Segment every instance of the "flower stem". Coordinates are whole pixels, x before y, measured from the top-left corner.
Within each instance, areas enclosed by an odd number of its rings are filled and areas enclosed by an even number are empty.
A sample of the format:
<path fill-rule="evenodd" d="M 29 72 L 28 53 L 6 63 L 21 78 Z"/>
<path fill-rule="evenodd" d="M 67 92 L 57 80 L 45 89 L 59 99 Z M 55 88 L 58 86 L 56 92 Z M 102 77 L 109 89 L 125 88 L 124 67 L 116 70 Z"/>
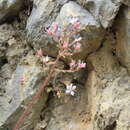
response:
<path fill-rule="evenodd" d="M 56 59 L 54 64 L 53 64 L 49 73 L 46 79 L 44 81 L 43 79 L 43 84 L 41 88 L 37 91 L 35 95 L 33 96 L 32 101 L 30 104 L 29 103 L 21 116 L 18 120 L 14 128 L 12 129 L 14 130 L 18 130 L 20 126 L 21 125 L 23 125 L 21 124 L 25 121 L 24 120 L 29 113 L 34 104 L 36 104 L 36 103 L 44 90 L 45 90 L 45 88 L 49 82 L 52 76 L 53 72 L 55 72 L 55 69 L 56 65 L 58 62 L 60 58 L 60 55 L 58 55 Z"/>

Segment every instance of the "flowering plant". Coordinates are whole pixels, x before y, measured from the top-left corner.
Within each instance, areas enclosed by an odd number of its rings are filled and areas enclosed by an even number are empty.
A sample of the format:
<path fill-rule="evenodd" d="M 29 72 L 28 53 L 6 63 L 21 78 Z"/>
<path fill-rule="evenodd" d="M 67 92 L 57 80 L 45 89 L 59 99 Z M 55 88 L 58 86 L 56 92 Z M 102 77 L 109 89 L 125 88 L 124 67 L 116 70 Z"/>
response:
<path fill-rule="evenodd" d="M 75 72 L 83 68 L 85 68 L 86 65 L 87 64 L 80 60 L 76 61 L 72 58 L 72 56 L 75 54 L 80 51 L 82 47 L 80 42 L 82 39 L 83 38 L 76 34 L 79 32 L 80 28 L 80 21 L 79 23 L 77 19 L 72 19 L 72 21 L 67 25 L 68 26 L 64 25 L 61 27 L 58 26 L 58 24 L 53 24 L 51 28 L 46 29 L 47 36 L 48 34 L 53 40 L 57 42 L 57 46 L 59 49 L 58 54 L 55 60 L 56 61 L 51 61 L 50 57 L 48 55 L 44 55 L 43 51 L 41 49 L 37 51 L 37 55 L 41 61 L 43 65 L 47 65 L 51 67 L 47 77 L 44 81 L 43 79 L 43 86 L 39 88 L 39 89 L 34 96 L 33 95 L 32 101 L 26 108 L 21 117 L 20 117 L 13 130 L 17 130 L 23 122 L 26 116 L 29 114 L 30 110 L 32 107 L 38 100 L 41 94 L 45 89 L 45 88 L 48 84 L 51 78 L 53 73 L 58 70 L 59 71 L 63 73 L 70 73 Z M 57 67 L 58 61 L 59 63 L 60 58 L 65 57 L 69 57 L 67 56 L 71 57 L 71 62 L 70 61 L 69 68 L 70 69 L 60 70 Z M 76 86 L 71 83 L 72 84 L 67 85 L 66 88 L 66 94 L 71 94 L 69 95 L 74 96 L 76 88 Z M 23 84 L 26 79 L 24 78 L 21 79 L 21 84 Z"/>

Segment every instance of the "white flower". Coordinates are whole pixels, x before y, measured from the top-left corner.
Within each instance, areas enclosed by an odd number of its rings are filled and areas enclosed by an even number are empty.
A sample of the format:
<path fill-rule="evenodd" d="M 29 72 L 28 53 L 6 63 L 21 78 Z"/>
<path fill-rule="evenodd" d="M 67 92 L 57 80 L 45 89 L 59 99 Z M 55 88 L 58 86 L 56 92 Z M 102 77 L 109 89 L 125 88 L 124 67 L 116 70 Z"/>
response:
<path fill-rule="evenodd" d="M 70 23 L 73 23 L 78 21 L 78 18 L 72 18 L 70 21 Z"/>
<path fill-rule="evenodd" d="M 75 92 L 74 92 L 76 88 L 77 87 L 72 84 L 69 85 L 67 85 L 66 88 L 66 94 L 70 94 L 70 95 L 74 96 Z"/>
<path fill-rule="evenodd" d="M 46 56 L 43 58 L 43 62 L 46 63 L 50 60 L 50 57 Z"/>
<path fill-rule="evenodd" d="M 78 67 L 81 68 L 85 68 L 86 67 L 86 63 L 82 62 L 84 61 L 79 60 L 78 63 Z"/>
<path fill-rule="evenodd" d="M 75 42 L 78 42 L 82 40 L 82 37 L 76 37 L 75 40 Z"/>

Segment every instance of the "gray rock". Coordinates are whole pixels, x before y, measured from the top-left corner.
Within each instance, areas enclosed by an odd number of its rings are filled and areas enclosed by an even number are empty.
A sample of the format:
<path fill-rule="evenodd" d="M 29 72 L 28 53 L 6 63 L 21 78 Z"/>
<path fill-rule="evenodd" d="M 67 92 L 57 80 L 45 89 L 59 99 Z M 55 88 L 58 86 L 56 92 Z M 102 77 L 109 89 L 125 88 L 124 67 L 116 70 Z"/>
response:
<path fill-rule="evenodd" d="M 65 23 L 69 23 L 72 19 L 73 18 L 77 18 L 81 25 L 80 32 L 81 36 L 83 37 L 82 44 L 82 52 L 76 55 L 75 57 L 80 58 L 82 58 L 81 59 L 85 57 L 90 53 L 95 51 L 100 46 L 101 42 L 102 39 L 104 34 L 104 30 L 100 27 L 100 25 L 95 19 L 92 15 L 91 13 L 90 13 L 74 2 L 69 2 L 63 6 L 59 14 L 56 19 L 55 23 L 56 23 L 60 26 L 61 26 Z"/>
<path fill-rule="evenodd" d="M 28 33 L 34 41 L 41 41 L 41 43 L 40 44 L 36 43 L 33 44 L 34 48 L 38 47 L 38 45 L 46 52 L 51 55 L 53 54 L 53 56 L 56 55 L 57 50 L 56 45 L 54 42 L 48 40 L 48 38 L 44 35 L 42 27 L 50 24 L 50 26 L 54 23 L 58 23 L 59 26 L 62 26 L 64 21 L 66 23 L 70 22 L 71 18 L 74 17 L 78 18 L 81 24 L 81 29 L 80 33 L 84 40 L 83 41 L 83 51 L 77 56 L 81 56 L 78 58 L 82 58 L 86 57 L 87 54 L 94 51 L 99 47 L 104 34 L 104 30 L 100 27 L 100 25 L 94 18 L 91 13 L 90 13 L 74 2 L 69 2 L 63 5 L 59 13 L 54 12 L 57 10 L 56 2 L 49 3 L 51 2 L 47 0 L 48 1 L 45 0 L 45 1 L 37 3 L 37 8 L 34 8 L 28 20 L 27 25 L 27 29 Z M 50 21 L 47 20 L 50 19 Z M 42 42 L 41 40 L 42 38 Z"/>
<path fill-rule="evenodd" d="M 50 26 L 57 16 L 60 10 L 60 9 L 63 5 L 63 4 L 67 2 L 69 0 L 55 0 L 57 1 L 49 0 L 34 0 L 34 3 L 32 11 L 30 16 L 27 21 L 27 25 L 26 27 L 29 40 L 34 47 L 36 49 L 43 48 L 45 52 L 47 52 L 52 55 L 56 55 L 56 50 L 55 43 L 50 40 L 48 40 L 48 37 L 44 31 L 44 28 Z"/>
<path fill-rule="evenodd" d="M 7 48 L 7 43 L 9 39 L 11 39 L 14 32 L 13 28 L 12 27 L 12 26 L 5 24 L 4 24 L 0 26 L 0 60 L 1 58 L 1 57 L 5 56 L 5 52 Z"/>
<path fill-rule="evenodd" d="M 87 123 L 83 122 L 83 119 L 85 119 L 85 117 L 89 119 L 90 116 L 87 107 L 87 101 L 86 88 L 82 86 L 78 86 L 77 89 L 76 93 L 74 97 L 68 95 L 60 98 L 60 99 L 55 98 L 57 97 L 53 97 L 50 101 L 50 105 L 49 107 L 51 111 L 49 111 L 49 114 L 51 115 L 46 115 L 46 112 L 44 116 L 45 117 L 45 121 L 47 120 L 46 118 L 50 118 L 46 127 L 45 130 L 93 130 L 91 129 L 86 129 L 87 127 Z"/>
<path fill-rule="evenodd" d="M 101 48 L 97 51 L 89 55 L 87 59 L 88 64 L 91 64 L 96 72 L 96 73 L 101 79 L 105 79 L 110 80 L 118 75 L 119 70 L 120 72 L 120 67 L 116 57 L 112 55 L 112 49 L 115 43 L 115 41 L 112 36 L 109 35 L 108 34 L 104 40 L 102 47 L 103 48 Z"/>
<path fill-rule="evenodd" d="M 95 70 L 93 71 L 89 74 L 86 86 L 87 86 L 88 98 L 88 103 L 90 107 L 91 105 L 91 115 L 92 113 L 91 120 L 92 127 L 90 130 L 114 130 L 128 130 L 130 121 L 129 123 L 130 117 L 129 118 L 130 101 L 129 103 L 130 98 L 129 94 L 130 88 L 129 89 L 130 83 L 130 78 L 127 73 L 127 71 L 123 68 L 122 67 L 119 73 L 118 72 L 118 77 L 115 78 L 111 77 L 111 80 L 108 81 L 106 78 L 102 79 L 98 76 Z M 103 88 L 104 84 L 107 87 Z"/>
<path fill-rule="evenodd" d="M 129 113 L 130 105 L 130 101 L 129 103 L 130 98 L 129 94 L 130 88 L 129 89 L 130 83 L 130 77 L 126 75 L 123 75 L 113 81 L 112 83 L 108 83 L 107 88 L 103 90 L 102 96 L 100 100 L 100 105 L 98 113 L 95 117 L 96 121 L 96 125 L 94 130 L 100 130 L 107 129 L 122 130 L 128 130 L 129 128 L 130 122 L 130 117 L 128 113 Z"/>
<path fill-rule="evenodd" d="M 24 109 L 22 106 L 25 106 L 25 108 L 27 104 L 30 103 L 31 97 L 33 96 L 37 89 L 37 87 L 42 78 L 45 76 L 45 70 L 39 66 L 36 65 L 34 61 L 35 61 L 33 56 L 27 59 L 29 60 L 31 59 L 30 63 L 27 65 L 22 64 L 17 66 L 17 67 L 6 87 L 6 91 L 5 95 L 0 98 L 0 127 L 2 130 L 6 130 L 7 128 L 12 129 L 14 126 L 16 122 L 22 113 Z M 35 123 L 39 120 L 39 114 L 45 103 L 47 99 L 47 93 L 44 92 L 44 93 L 40 98 L 36 104 L 36 106 L 34 106 L 30 112 L 32 113 L 27 116 L 25 122 L 22 126 L 22 127 L 26 126 L 28 121 L 32 124 L 28 127 L 28 129 L 33 127 L 33 124 L 35 127 Z M 20 82 L 20 78 L 23 78 L 21 77 L 25 77 L 25 81 L 24 85 L 21 85 Z"/>
<path fill-rule="evenodd" d="M 128 0 L 120 0 L 120 2 L 128 6 L 130 6 L 130 1 Z"/>
<path fill-rule="evenodd" d="M 99 21 L 104 28 L 107 28 L 111 26 L 116 15 L 117 15 L 119 8 L 121 4 L 120 2 L 114 1 L 114 2 L 111 0 L 78 0 L 77 2 L 84 6 L 85 6 L 85 8 L 89 10 L 96 19 L 97 20 Z"/>
<path fill-rule="evenodd" d="M 0 3 L 0 24 L 4 22 L 6 22 L 4 21 L 8 18 L 10 18 L 18 14 L 22 6 L 23 1 L 19 0 L 1 0 Z"/>
<path fill-rule="evenodd" d="M 117 49 L 116 47 L 117 52 L 117 56 L 118 56 L 121 63 L 125 66 L 126 66 L 130 73 L 130 52 L 129 54 L 130 50 L 130 9 L 129 7 L 125 7 L 123 8 L 122 8 L 121 12 L 120 12 L 115 24 L 116 29 L 117 33 L 116 32 L 117 36 Z"/>
<path fill-rule="evenodd" d="M 112 50 L 114 49 L 114 45 L 113 40 L 109 38 L 109 35 L 106 36 L 108 40 L 104 42 L 102 48 L 101 48 L 96 52 L 90 55 L 89 55 L 87 60 L 89 65 L 89 61 L 91 62 L 91 66 L 93 66 L 93 71 L 90 72 L 86 83 L 88 95 L 88 103 L 90 107 L 92 116 L 91 118 L 92 128 L 90 129 L 95 130 L 128 130 L 129 128 L 129 122 L 130 118 L 129 115 L 128 117 L 130 101 L 129 103 L 130 98 L 129 94 L 130 88 L 129 89 L 130 83 L 130 78 L 126 69 L 121 67 L 116 57 L 112 55 Z"/>

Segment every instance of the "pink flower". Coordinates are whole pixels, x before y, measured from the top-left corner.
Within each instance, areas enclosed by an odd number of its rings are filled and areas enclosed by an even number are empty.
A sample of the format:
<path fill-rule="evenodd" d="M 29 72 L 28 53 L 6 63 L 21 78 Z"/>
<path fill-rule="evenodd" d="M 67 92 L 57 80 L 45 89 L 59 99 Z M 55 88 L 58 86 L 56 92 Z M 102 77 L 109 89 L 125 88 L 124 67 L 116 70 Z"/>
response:
<path fill-rule="evenodd" d="M 41 49 L 37 51 L 37 55 L 40 57 L 44 56 L 43 55 L 43 51 Z"/>
<path fill-rule="evenodd" d="M 84 63 L 84 62 L 79 60 L 78 65 L 79 68 L 85 68 L 86 67 L 86 63 Z"/>
<path fill-rule="evenodd" d="M 25 77 L 21 77 L 20 80 L 21 85 L 23 85 L 25 83 L 26 79 Z"/>
<path fill-rule="evenodd" d="M 68 48 L 68 43 L 66 41 L 63 45 L 63 48 L 66 49 Z"/>
<path fill-rule="evenodd" d="M 49 35 L 52 35 L 53 33 L 50 28 L 46 30 Z"/>
<path fill-rule="evenodd" d="M 55 33 L 58 29 L 58 24 L 53 24 L 53 32 Z"/>
<path fill-rule="evenodd" d="M 77 19 L 72 19 L 71 22 L 73 28 L 75 29 L 80 27 L 80 24 Z"/>
<path fill-rule="evenodd" d="M 48 63 L 50 59 L 50 57 L 46 56 L 44 57 L 43 58 L 43 63 Z"/>
<path fill-rule="evenodd" d="M 75 86 L 72 84 L 68 85 L 66 87 L 66 94 L 70 94 L 70 95 L 74 96 L 75 92 L 74 91 L 76 90 L 76 86 Z"/>
<path fill-rule="evenodd" d="M 74 48 L 76 51 L 80 51 L 81 47 L 81 45 L 82 44 L 78 43 L 74 46 Z"/>

